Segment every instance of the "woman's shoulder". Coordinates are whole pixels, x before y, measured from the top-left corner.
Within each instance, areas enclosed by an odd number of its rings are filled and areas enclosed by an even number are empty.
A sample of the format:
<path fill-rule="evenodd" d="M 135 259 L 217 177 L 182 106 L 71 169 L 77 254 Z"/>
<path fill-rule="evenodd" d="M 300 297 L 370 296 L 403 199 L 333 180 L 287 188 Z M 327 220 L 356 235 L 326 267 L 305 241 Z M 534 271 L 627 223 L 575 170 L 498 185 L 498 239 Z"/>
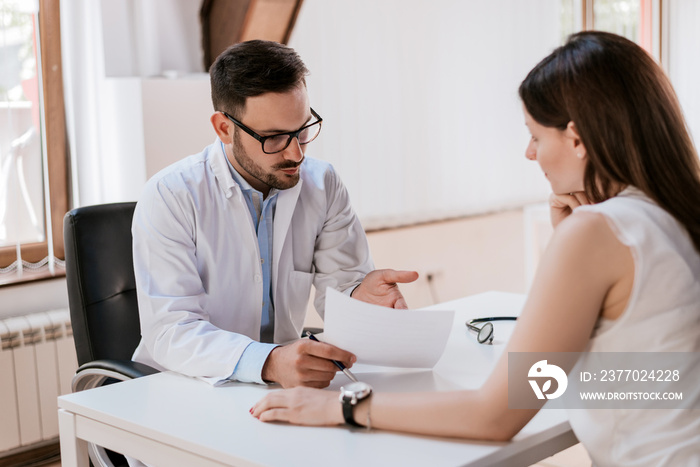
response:
<path fill-rule="evenodd" d="M 631 186 L 626 188 L 617 195 L 600 203 L 578 207 L 570 217 L 584 222 L 586 217 L 597 214 L 599 219 L 605 220 L 610 231 L 623 243 L 630 246 L 646 244 L 652 241 L 677 241 L 679 236 L 683 236 L 684 229 L 672 215 L 641 190 Z"/>
<path fill-rule="evenodd" d="M 576 209 L 574 212 L 561 222 L 555 231 L 555 236 L 563 237 L 565 240 L 581 242 L 588 244 L 599 244 L 600 240 L 613 236 L 614 238 L 614 232 L 605 214 L 604 213 L 591 210 Z"/>
<path fill-rule="evenodd" d="M 612 278 L 626 271 L 616 271 L 616 265 L 625 264 L 630 256 L 630 249 L 615 227 L 604 214 L 598 212 L 581 210 L 577 209 L 557 226 L 551 239 L 550 246 L 555 257 L 559 257 L 561 261 L 571 266 L 575 265 L 582 270 L 589 269 L 597 274 L 603 271 L 610 274 Z"/>

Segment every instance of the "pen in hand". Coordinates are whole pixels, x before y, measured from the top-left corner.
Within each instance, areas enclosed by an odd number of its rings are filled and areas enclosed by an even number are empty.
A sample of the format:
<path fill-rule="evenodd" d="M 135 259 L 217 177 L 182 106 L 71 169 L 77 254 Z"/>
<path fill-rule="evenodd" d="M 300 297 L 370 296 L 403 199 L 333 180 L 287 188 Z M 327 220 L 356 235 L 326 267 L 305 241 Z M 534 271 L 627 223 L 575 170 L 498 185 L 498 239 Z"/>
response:
<path fill-rule="evenodd" d="M 348 378 L 354 382 L 358 382 L 358 380 L 350 370 L 345 367 L 344 364 L 336 360 L 331 360 Z M 305 334 L 309 339 L 317 342 L 321 342 L 311 333 L 306 330 Z"/>

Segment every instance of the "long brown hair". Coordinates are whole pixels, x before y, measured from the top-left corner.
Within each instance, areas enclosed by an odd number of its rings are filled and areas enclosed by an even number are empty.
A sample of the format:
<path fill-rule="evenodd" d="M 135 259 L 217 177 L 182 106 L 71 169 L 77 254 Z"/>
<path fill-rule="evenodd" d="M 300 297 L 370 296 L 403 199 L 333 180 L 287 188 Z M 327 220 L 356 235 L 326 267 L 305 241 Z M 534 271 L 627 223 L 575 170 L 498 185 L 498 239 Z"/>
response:
<path fill-rule="evenodd" d="M 588 154 L 584 178 L 585 192 L 591 201 L 600 202 L 615 195 L 620 186 L 631 185 L 641 190 L 686 227 L 698 252 L 700 252 L 700 163 L 672 85 L 663 71 L 643 49 L 625 38 L 605 32 L 587 31 L 572 35 L 566 43 L 540 62 L 520 85 L 519 94 L 529 114 L 541 125 L 563 129 L 573 120 Z"/>

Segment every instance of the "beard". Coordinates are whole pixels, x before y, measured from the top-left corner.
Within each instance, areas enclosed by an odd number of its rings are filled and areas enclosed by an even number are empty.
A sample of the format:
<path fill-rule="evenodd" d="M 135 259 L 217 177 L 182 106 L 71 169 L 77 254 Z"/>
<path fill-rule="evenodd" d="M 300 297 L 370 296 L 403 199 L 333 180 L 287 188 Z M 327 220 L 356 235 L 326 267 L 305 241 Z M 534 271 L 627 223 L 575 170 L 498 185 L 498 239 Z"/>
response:
<path fill-rule="evenodd" d="M 249 175 L 268 186 L 280 190 L 285 190 L 293 187 L 299 182 L 300 176 L 300 170 L 292 176 L 278 171 L 282 169 L 290 169 L 300 166 L 304 159 L 298 162 L 290 161 L 285 161 L 272 167 L 269 172 L 264 169 L 249 157 L 240 140 L 240 134 L 238 128 L 234 135 L 233 142 L 233 156 L 238 163 Z M 272 157 L 275 155 L 268 155 Z"/>

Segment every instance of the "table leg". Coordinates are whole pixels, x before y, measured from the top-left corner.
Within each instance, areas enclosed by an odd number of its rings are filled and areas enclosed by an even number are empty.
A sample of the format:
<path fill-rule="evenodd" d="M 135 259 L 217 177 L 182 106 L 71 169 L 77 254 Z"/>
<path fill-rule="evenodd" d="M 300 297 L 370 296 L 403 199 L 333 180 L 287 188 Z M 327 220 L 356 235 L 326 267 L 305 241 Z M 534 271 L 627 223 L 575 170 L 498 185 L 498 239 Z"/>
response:
<path fill-rule="evenodd" d="M 61 463 L 62 467 L 89 467 L 87 444 L 85 440 L 77 438 L 76 433 L 76 418 L 74 414 L 63 409 L 58 409 L 58 417 L 60 437 Z"/>

